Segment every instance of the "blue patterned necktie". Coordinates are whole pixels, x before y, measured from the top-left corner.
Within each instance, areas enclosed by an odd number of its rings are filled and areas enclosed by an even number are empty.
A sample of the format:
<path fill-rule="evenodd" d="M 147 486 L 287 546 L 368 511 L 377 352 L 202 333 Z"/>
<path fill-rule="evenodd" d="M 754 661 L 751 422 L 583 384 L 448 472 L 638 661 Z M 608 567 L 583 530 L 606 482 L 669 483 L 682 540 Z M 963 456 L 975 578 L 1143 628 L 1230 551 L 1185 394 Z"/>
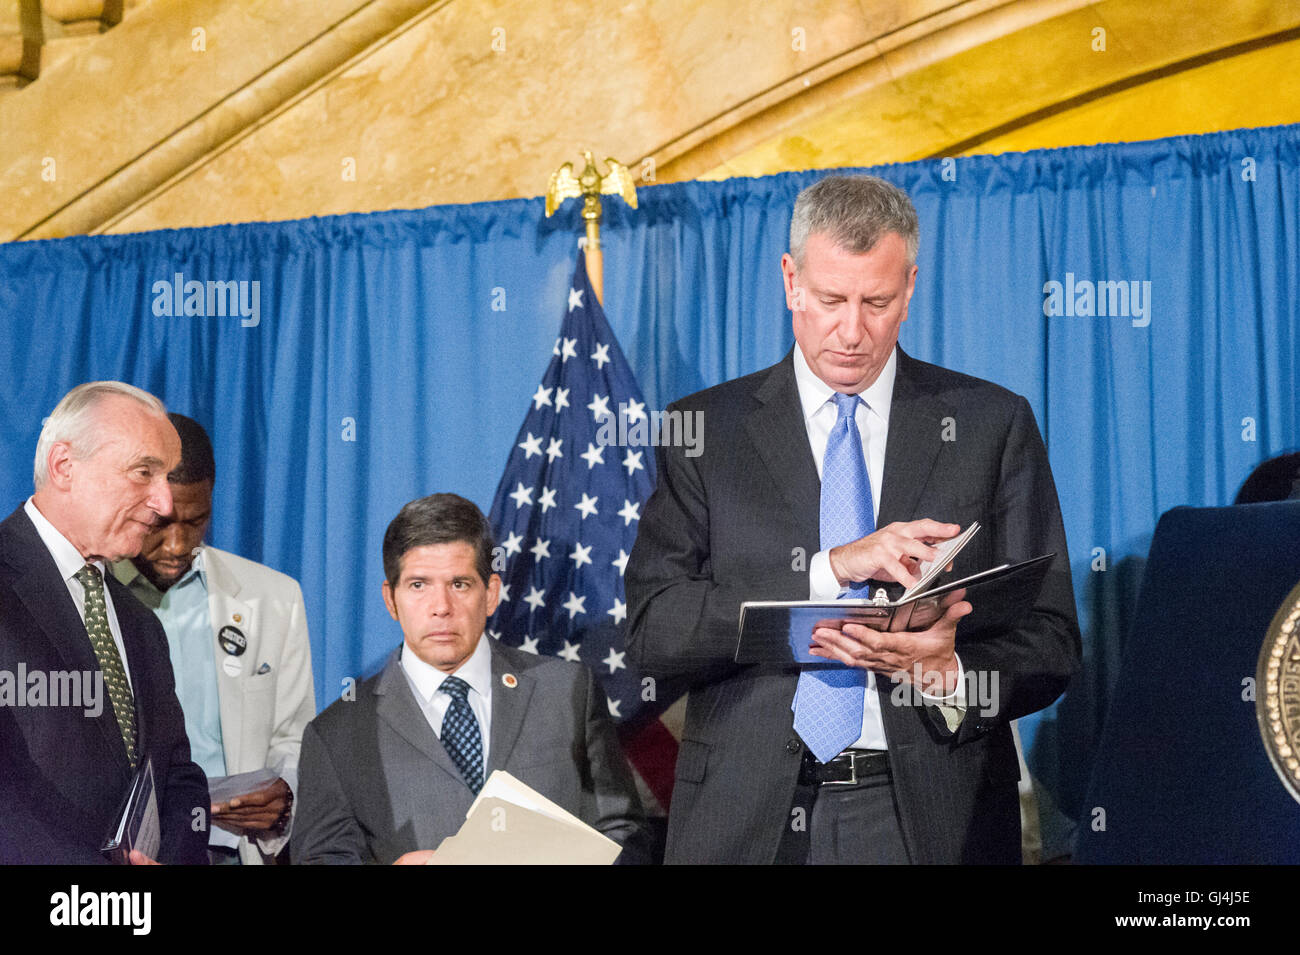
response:
<path fill-rule="evenodd" d="M 469 685 L 463 680 L 451 675 L 442 682 L 440 689 L 451 697 L 451 704 L 444 717 L 440 739 L 446 751 L 458 768 L 471 791 L 477 795 L 484 782 L 483 749 L 480 729 L 468 700 Z"/>
<path fill-rule="evenodd" d="M 834 399 L 839 414 L 830 434 L 824 457 L 820 504 L 820 548 L 824 550 L 854 541 L 874 531 L 873 500 L 860 435 L 854 419 L 859 396 L 836 393 Z M 816 758 L 823 763 L 833 758 L 861 736 L 867 672 L 860 668 L 837 665 L 804 670 L 800 673 L 794 704 L 794 728 Z M 866 596 L 866 582 L 850 585 L 844 597 Z"/>

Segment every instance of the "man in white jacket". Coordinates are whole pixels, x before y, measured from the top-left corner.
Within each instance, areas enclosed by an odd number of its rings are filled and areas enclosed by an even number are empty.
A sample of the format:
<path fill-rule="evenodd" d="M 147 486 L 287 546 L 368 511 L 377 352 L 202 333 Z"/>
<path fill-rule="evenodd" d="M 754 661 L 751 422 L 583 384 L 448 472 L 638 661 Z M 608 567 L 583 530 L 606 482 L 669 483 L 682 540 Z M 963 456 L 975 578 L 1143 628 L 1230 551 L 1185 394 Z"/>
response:
<path fill-rule="evenodd" d="M 211 805 L 209 852 L 213 863 L 270 863 L 286 844 L 290 835 L 302 732 L 316 713 L 308 632 L 300 586 L 294 579 L 270 568 L 202 543 L 210 522 L 215 466 L 210 440 L 200 424 L 180 414 L 170 415 L 182 441 L 182 463 L 168 475 L 175 505 L 171 516 L 149 534 L 138 557 L 114 564 L 114 575 L 159 616 L 166 634 L 193 757 L 214 785 L 221 777 L 267 770 L 252 792 Z"/>

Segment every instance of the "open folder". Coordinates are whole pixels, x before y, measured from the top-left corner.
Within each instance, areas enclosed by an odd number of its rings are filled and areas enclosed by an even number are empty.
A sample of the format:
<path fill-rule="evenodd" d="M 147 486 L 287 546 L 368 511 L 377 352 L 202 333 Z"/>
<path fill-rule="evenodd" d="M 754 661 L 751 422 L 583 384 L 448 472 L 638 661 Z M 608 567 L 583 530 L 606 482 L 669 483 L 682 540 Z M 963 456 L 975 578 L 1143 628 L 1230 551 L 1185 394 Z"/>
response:
<path fill-rule="evenodd" d="M 828 664 L 827 659 L 810 654 L 811 632 L 821 627 L 841 628 L 846 623 L 856 623 L 881 631 L 919 630 L 928 628 L 943 615 L 943 599 L 956 590 L 964 589 L 974 611 L 959 622 L 959 636 L 976 639 L 985 633 L 1013 628 L 1036 601 L 1047 571 L 1056 554 L 1047 554 L 1014 564 L 1003 565 L 917 593 L 917 586 L 893 601 L 881 587 L 874 597 L 823 601 L 752 601 L 741 604 L 739 636 L 735 657 L 736 663 Z"/>
<path fill-rule="evenodd" d="M 428 865 L 492 864 L 611 865 L 621 852 L 621 846 L 504 771 L 498 770 L 491 774 L 467 813 L 466 821 L 458 832 L 444 840 L 434 853 Z"/>

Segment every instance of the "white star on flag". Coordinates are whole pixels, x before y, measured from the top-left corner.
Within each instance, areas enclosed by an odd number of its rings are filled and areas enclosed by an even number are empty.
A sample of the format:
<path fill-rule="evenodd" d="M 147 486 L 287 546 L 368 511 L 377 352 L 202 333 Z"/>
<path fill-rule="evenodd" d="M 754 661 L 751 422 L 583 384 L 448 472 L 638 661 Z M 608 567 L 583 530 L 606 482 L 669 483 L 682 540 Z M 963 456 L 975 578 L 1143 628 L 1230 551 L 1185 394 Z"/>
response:
<path fill-rule="evenodd" d="M 568 396 L 570 389 L 562 388 L 557 388 L 555 396 L 555 408 L 557 413 L 565 408 L 569 406 Z"/>
<path fill-rule="evenodd" d="M 607 655 L 601 662 L 606 664 L 609 668 L 609 672 L 612 674 L 621 668 L 626 668 L 624 661 L 625 653 L 615 651 L 612 647 Z"/>
<path fill-rule="evenodd" d="M 525 450 L 526 460 L 535 455 L 541 456 L 541 437 L 534 437 L 530 431 L 524 441 L 520 443 L 516 446 Z"/>
<path fill-rule="evenodd" d="M 547 449 L 545 453 L 549 461 L 553 462 L 556 458 L 563 457 L 562 448 L 562 439 L 556 438 L 550 438 Z"/>
<path fill-rule="evenodd" d="M 637 401 L 630 397 L 626 403 L 625 413 L 630 423 L 646 417 L 645 410 L 645 404 Z"/>
<path fill-rule="evenodd" d="M 580 569 L 584 563 L 589 564 L 593 563 L 590 557 L 592 546 L 588 546 L 584 547 L 581 543 L 575 543 L 575 551 L 570 555 L 570 559 L 574 560 L 575 564 L 575 570 Z"/>
<path fill-rule="evenodd" d="M 518 534 L 512 531 L 502 543 L 502 546 L 505 550 L 507 556 L 513 556 L 521 551 L 521 546 L 523 538 Z M 531 488 L 527 488 L 527 492 L 528 503 L 531 503 Z"/>
<path fill-rule="evenodd" d="M 623 461 L 622 466 L 628 469 L 629 478 L 636 470 L 644 469 L 644 465 L 641 462 L 643 452 L 634 452 L 629 448 Z"/>
<path fill-rule="evenodd" d="M 615 624 L 621 623 L 626 617 L 626 605 L 624 601 L 616 597 L 613 608 L 606 612 L 613 617 Z"/>
<path fill-rule="evenodd" d="M 622 700 L 616 700 L 607 697 L 607 704 L 610 716 L 615 719 L 621 718 L 621 713 L 618 711 Z"/>
<path fill-rule="evenodd" d="M 568 303 L 568 311 L 571 312 L 576 308 L 581 308 L 583 291 L 580 289 L 572 288 L 569 290 Z"/>
<path fill-rule="evenodd" d="M 598 369 L 603 370 L 605 364 L 611 360 L 609 357 L 609 344 L 597 344 L 594 353 L 590 356 L 591 360 L 597 363 Z"/>
<path fill-rule="evenodd" d="M 620 548 L 619 553 L 619 557 L 612 562 L 613 566 L 618 569 L 620 577 L 624 575 L 627 562 L 630 556 L 626 551 Z"/>
<path fill-rule="evenodd" d="M 563 607 L 569 611 L 571 620 L 580 613 L 585 613 L 585 596 L 580 596 L 570 591 L 568 599 L 564 602 Z"/>
<path fill-rule="evenodd" d="M 592 401 L 585 406 L 592 411 L 594 420 L 599 421 L 610 414 L 608 406 L 608 397 L 598 394 L 593 394 Z"/>
<path fill-rule="evenodd" d="M 551 488 L 543 488 L 538 503 L 544 514 L 550 509 L 557 506 L 555 500 L 556 490 Z"/>
<path fill-rule="evenodd" d="M 589 442 L 587 451 L 583 453 L 580 457 L 587 462 L 589 471 L 596 463 L 603 464 L 603 446 L 597 446 Z"/>
<path fill-rule="evenodd" d="M 534 409 L 539 411 L 541 407 L 551 405 L 551 393 L 552 389 L 543 387 L 539 384 L 537 391 L 533 397 Z"/>
<path fill-rule="evenodd" d="M 520 650 L 536 655 L 539 653 L 538 646 L 538 637 L 526 636 L 520 646 Z"/>
<path fill-rule="evenodd" d="M 500 585 L 499 592 L 499 599 L 504 602 L 509 602 L 509 591 L 510 585 L 504 583 Z"/>
<path fill-rule="evenodd" d="M 530 587 L 530 592 L 524 599 L 525 603 L 529 604 L 531 610 L 535 611 L 545 606 L 545 602 L 543 592 L 539 589 L 535 587 Z"/>
<path fill-rule="evenodd" d="M 562 363 L 571 357 L 576 357 L 576 339 L 570 338 L 563 338 L 561 353 L 561 357 Z"/>
<path fill-rule="evenodd" d="M 629 526 L 632 520 L 639 520 L 639 504 L 625 500 L 624 507 L 618 512 L 618 516 L 623 517 L 625 522 L 625 526 Z"/>
<path fill-rule="evenodd" d="M 532 504 L 532 487 L 525 488 L 521 481 L 515 491 L 508 496 L 515 501 L 516 507 L 519 508 Z"/>
<path fill-rule="evenodd" d="M 539 561 L 543 559 L 551 556 L 549 552 L 549 540 L 544 540 L 538 537 L 534 545 L 529 551 L 534 555 L 535 560 Z"/>
<path fill-rule="evenodd" d="M 566 639 L 564 642 L 564 648 L 558 652 L 557 656 L 574 663 L 580 663 L 579 650 L 579 646 Z"/>
<path fill-rule="evenodd" d="M 573 506 L 582 513 L 582 519 L 598 514 L 597 505 L 599 499 L 584 492 L 582 495 L 582 500 Z"/>

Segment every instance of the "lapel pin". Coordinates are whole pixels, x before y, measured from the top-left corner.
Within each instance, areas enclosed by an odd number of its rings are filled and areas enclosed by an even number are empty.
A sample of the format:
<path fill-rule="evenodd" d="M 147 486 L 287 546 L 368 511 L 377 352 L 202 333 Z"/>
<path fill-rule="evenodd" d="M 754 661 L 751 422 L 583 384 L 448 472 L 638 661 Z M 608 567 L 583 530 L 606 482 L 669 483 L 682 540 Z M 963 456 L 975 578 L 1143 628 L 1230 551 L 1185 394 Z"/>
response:
<path fill-rule="evenodd" d="M 232 626 L 222 627 L 218 635 L 218 643 L 226 653 L 232 656 L 239 656 L 245 652 L 247 645 L 247 640 L 243 633 L 237 628 Z"/>
<path fill-rule="evenodd" d="M 242 622 L 242 615 L 238 613 L 232 614 L 233 622 L 237 624 Z"/>
<path fill-rule="evenodd" d="M 518 681 L 514 674 L 508 673 L 503 674 L 501 679 L 504 686 L 512 689 L 518 686 Z"/>
<path fill-rule="evenodd" d="M 263 662 L 256 672 L 257 676 L 271 672 L 271 668 L 268 662 Z"/>

